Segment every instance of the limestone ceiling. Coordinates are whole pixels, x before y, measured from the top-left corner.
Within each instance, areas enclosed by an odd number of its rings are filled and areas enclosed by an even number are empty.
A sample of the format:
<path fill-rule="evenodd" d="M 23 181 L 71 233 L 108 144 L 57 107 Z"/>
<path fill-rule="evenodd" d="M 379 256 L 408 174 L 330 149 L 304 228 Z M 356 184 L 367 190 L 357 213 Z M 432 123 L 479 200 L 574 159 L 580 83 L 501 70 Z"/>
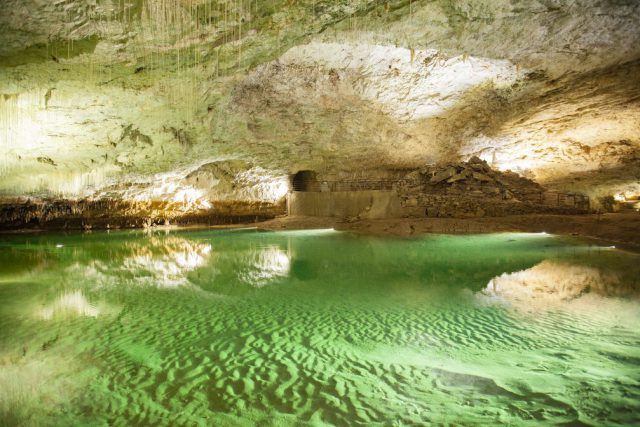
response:
<path fill-rule="evenodd" d="M 242 182 L 259 190 L 240 191 L 241 197 L 256 199 L 281 194 L 282 176 L 297 169 L 342 170 L 409 167 L 478 154 L 501 169 L 514 169 L 563 188 L 599 192 L 637 185 L 640 180 L 640 5 L 636 0 L 468 0 L 464 1 L 294 0 L 0 0 L 0 195 L 48 195 L 72 197 L 106 193 L 138 198 L 145 194 L 160 198 L 179 192 L 180 185 L 189 185 L 214 198 Z M 189 182 L 195 172 L 206 174 L 205 184 Z M 220 172 L 232 161 L 235 176 Z"/>

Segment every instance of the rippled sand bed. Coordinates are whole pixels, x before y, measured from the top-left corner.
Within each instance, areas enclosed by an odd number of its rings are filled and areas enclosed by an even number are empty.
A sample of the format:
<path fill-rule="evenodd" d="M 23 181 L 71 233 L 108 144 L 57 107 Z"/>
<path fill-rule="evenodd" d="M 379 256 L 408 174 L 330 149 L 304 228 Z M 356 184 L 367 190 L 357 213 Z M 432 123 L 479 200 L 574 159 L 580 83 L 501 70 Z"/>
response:
<path fill-rule="evenodd" d="M 435 424 L 502 425 L 628 425 L 640 422 L 640 256 L 607 247 L 590 246 L 565 238 L 530 233 L 459 236 L 436 235 L 414 240 L 381 239 L 325 230 L 299 232 L 193 231 L 182 232 L 129 232 L 5 237 L 0 243 L 0 424 L 15 425 L 423 425 Z"/>

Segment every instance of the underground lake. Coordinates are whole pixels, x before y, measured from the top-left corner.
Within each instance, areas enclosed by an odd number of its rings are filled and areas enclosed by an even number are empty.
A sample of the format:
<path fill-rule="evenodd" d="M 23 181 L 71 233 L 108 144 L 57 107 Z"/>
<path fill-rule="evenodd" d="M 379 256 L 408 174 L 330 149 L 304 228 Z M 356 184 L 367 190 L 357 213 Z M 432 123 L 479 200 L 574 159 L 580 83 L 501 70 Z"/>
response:
<path fill-rule="evenodd" d="M 266 232 L 255 229 L 225 230 L 172 230 L 3 235 L 0 243 L 0 425 L 418 425 L 637 425 L 640 421 L 640 255 L 601 244 L 541 233 L 511 233 L 461 236 L 432 235 L 411 239 L 379 238 L 329 230 Z"/>

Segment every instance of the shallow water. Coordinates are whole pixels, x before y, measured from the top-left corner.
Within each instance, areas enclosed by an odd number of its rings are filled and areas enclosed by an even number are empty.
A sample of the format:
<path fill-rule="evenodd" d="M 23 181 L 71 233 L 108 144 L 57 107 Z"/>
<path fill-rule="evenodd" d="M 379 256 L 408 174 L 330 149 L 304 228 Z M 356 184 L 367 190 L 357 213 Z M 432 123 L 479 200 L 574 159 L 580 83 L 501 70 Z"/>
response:
<path fill-rule="evenodd" d="M 131 232 L 0 236 L 0 425 L 423 425 L 432 423 L 474 425 L 627 425 L 640 423 L 640 255 L 542 234 L 504 234 L 473 236 L 429 236 L 416 240 L 379 239 L 329 231 L 266 233 L 254 231 Z"/>

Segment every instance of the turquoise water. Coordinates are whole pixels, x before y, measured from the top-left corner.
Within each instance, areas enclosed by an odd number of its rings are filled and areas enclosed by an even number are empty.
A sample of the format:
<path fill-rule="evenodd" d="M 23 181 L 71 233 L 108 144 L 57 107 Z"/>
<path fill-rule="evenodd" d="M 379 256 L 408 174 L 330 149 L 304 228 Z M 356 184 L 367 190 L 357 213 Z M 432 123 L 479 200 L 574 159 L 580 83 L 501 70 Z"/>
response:
<path fill-rule="evenodd" d="M 208 230 L 0 236 L 0 425 L 418 425 L 441 424 L 476 425 L 640 425 L 640 255 L 542 234 L 504 234 L 473 236 L 427 236 L 413 241 L 362 237 L 326 230 L 301 232 L 215 231 Z"/>

